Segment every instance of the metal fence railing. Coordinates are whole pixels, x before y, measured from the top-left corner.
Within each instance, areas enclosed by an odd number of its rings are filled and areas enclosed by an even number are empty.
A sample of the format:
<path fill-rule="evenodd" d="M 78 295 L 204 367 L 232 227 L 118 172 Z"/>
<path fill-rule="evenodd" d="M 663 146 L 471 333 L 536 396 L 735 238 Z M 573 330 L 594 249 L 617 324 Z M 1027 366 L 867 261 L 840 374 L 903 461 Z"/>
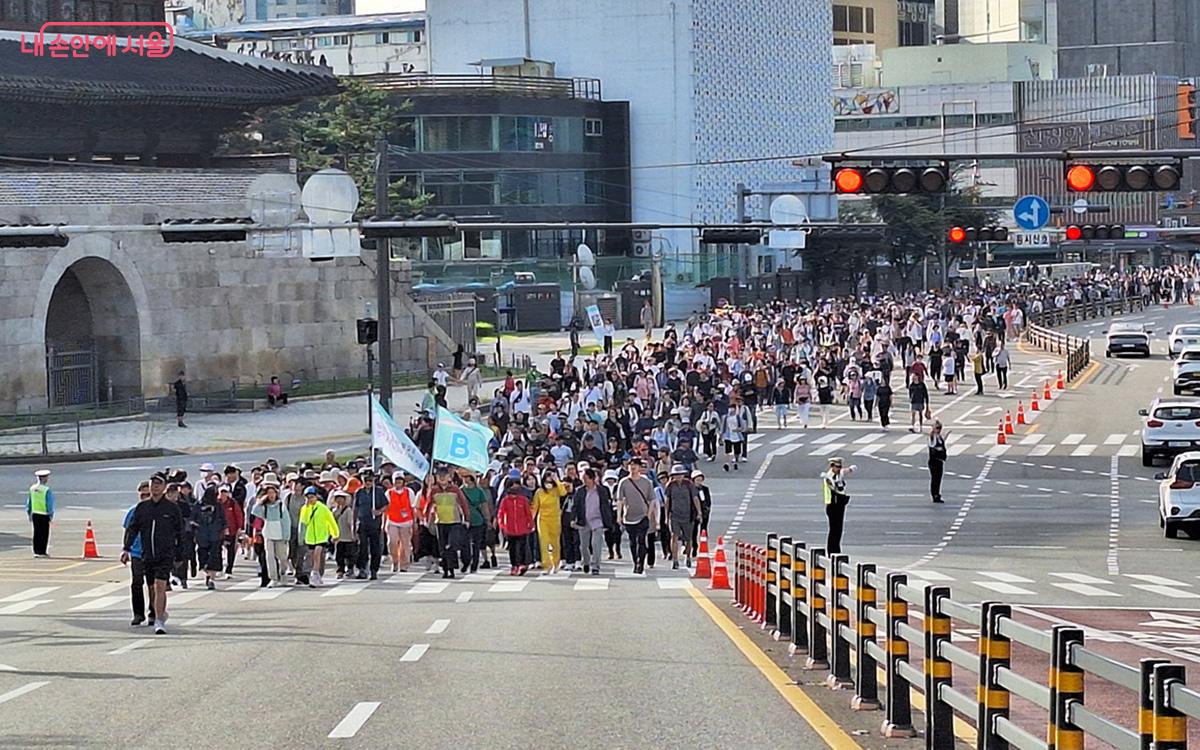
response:
<path fill-rule="evenodd" d="M 1186 686 L 1184 666 L 1164 659 L 1143 658 L 1137 666 L 1119 662 L 1087 647 L 1082 628 L 1060 625 L 1044 631 L 1015 620 L 1011 605 L 997 602 L 966 604 L 953 600 L 948 586 L 911 586 L 905 572 L 879 573 L 872 563 L 852 563 L 846 554 L 834 554 L 770 533 L 764 546 L 737 541 L 734 560 L 734 602 L 754 621 L 789 643 L 790 654 L 807 654 L 806 667 L 829 672 L 828 684 L 853 690 L 852 707 L 885 710 L 884 736 L 909 738 L 918 734 L 913 722 L 912 694 L 923 698 L 923 745 L 932 750 L 952 750 L 956 745 L 954 723 L 957 715 L 975 729 L 977 750 L 1082 750 L 1086 736 L 1121 750 L 1179 750 L 1187 747 L 1187 719 L 1200 717 L 1200 693 Z M 1085 706 L 1085 678 L 1091 676 L 1127 690 L 1139 700 L 1136 727 L 1127 727 Z M 1019 674 L 1012 666 L 1013 643 L 1044 656 L 1049 668 L 1045 682 Z M 1043 726 L 1032 729 L 1010 714 L 1010 698 L 1014 695 L 1035 706 Z M 965 622 L 980 632 L 974 649 L 954 644 L 951 637 L 954 621 Z M 909 660 L 914 650 L 923 653 L 918 667 Z M 923 623 L 919 628 L 910 624 L 910 614 Z M 955 672 L 969 674 L 968 680 L 955 680 Z"/>
<path fill-rule="evenodd" d="M 42 424 L 31 427 L 0 431 L 0 454 L 11 453 L 25 453 L 22 449 L 32 447 L 41 455 L 47 455 L 53 452 L 71 452 L 70 448 L 59 451 L 51 451 L 53 445 L 73 446 L 74 452 L 82 452 L 81 427 L 79 420 L 72 423 L 47 425 Z"/>
<path fill-rule="evenodd" d="M 1083 302 L 1049 310 L 1030 316 L 1030 322 L 1024 333 L 1025 340 L 1044 351 L 1064 356 L 1066 360 L 1066 380 L 1073 380 L 1091 363 L 1090 342 L 1087 338 L 1079 337 L 1053 330 L 1052 327 L 1074 322 L 1141 310 L 1145 308 L 1145 299 L 1139 296 Z"/>

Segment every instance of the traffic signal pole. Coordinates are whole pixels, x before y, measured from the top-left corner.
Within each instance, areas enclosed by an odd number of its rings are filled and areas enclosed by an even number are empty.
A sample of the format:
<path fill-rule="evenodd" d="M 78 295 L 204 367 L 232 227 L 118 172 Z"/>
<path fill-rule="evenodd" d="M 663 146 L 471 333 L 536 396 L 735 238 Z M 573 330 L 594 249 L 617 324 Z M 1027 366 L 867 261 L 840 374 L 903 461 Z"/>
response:
<path fill-rule="evenodd" d="M 390 240 L 386 238 L 376 238 L 377 295 L 379 363 L 379 401 L 386 412 L 392 414 L 392 302 L 390 284 Z M 388 216 L 389 167 L 388 152 L 388 141 L 382 137 L 376 140 L 375 216 L 381 220 Z"/>

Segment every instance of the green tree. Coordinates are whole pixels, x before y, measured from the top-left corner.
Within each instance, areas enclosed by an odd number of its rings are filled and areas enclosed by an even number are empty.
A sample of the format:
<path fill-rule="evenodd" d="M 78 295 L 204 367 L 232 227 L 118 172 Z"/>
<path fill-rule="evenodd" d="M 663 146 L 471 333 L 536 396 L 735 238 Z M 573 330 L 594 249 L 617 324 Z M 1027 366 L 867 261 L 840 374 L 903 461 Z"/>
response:
<path fill-rule="evenodd" d="M 366 215 L 374 212 L 375 158 L 376 139 L 381 136 L 394 138 L 405 126 L 400 117 L 409 104 L 395 105 L 388 92 L 367 85 L 353 78 L 341 78 L 339 94 L 320 98 L 311 98 L 294 105 L 263 108 L 252 115 L 241 130 L 224 135 L 223 152 L 231 154 L 289 153 L 297 159 L 301 183 L 317 170 L 332 167 L 343 169 L 354 178 L 360 193 L 360 214 Z M 429 196 L 415 194 L 405 180 L 394 180 L 390 183 L 389 208 L 395 214 L 417 213 L 428 201 Z"/>

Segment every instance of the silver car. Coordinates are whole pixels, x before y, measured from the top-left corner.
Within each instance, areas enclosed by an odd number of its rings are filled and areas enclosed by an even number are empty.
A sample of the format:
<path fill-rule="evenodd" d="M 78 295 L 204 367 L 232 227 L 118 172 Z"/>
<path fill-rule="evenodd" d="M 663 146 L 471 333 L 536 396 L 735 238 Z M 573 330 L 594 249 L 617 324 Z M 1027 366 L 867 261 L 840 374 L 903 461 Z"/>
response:
<path fill-rule="evenodd" d="M 1167 472 L 1156 474 L 1155 478 L 1159 480 L 1159 498 L 1160 526 L 1164 529 L 1165 538 L 1177 538 L 1180 526 L 1187 526 L 1190 537 L 1193 529 L 1200 528 L 1200 451 L 1189 451 L 1176 456 Z"/>

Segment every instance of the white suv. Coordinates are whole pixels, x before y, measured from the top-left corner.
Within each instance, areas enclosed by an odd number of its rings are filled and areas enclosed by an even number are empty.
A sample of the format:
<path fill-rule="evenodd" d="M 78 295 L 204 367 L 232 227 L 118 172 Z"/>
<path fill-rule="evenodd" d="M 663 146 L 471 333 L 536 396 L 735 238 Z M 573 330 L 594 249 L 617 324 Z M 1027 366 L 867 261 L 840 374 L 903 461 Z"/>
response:
<path fill-rule="evenodd" d="M 1173 328 L 1168 339 L 1168 350 L 1169 356 L 1174 357 L 1185 349 L 1194 346 L 1200 346 L 1200 324 L 1180 324 Z"/>
<path fill-rule="evenodd" d="M 1172 364 L 1171 373 L 1174 394 L 1179 395 L 1185 391 L 1195 391 L 1200 390 L 1200 347 L 1193 346 L 1184 349 Z"/>
<path fill-rule="evenodd" d="M 1141 452 L 1143 466 L 1152 466 L 1155 458 L 1171 456 L 1191 450 L 1200 450 L 1200 400 L 1188 399 L 1156 399 L 1149 407 L 1138 412 L 1144 419 Z"/>
<path fill-rule="evenodd" d="M 1151 342 L 1150 335 L 1152 331 L 1145 328 L 1142 324 L 1123 322 L 1114 322 L 1106 332 L 1106 357 L 1111 357 L 1123 353 L 1138 353 L 1147 358 L 1151 356 Z"/>
<path fill-rule="evenodd" d="M 1186 524 L 1193 529 L 1200 527 L 1200 489 L 1197 485 L 1200 481 L 1200 452 L 1191 451 L 1180 454 L 1173 461 L 1169 471 L 1157 474 L 1155 478 L 1159 480 L 1159 497 L 1160 525 L 1164 530 L 1165 538 L 1177 538 L 1179 527 Z"/>

